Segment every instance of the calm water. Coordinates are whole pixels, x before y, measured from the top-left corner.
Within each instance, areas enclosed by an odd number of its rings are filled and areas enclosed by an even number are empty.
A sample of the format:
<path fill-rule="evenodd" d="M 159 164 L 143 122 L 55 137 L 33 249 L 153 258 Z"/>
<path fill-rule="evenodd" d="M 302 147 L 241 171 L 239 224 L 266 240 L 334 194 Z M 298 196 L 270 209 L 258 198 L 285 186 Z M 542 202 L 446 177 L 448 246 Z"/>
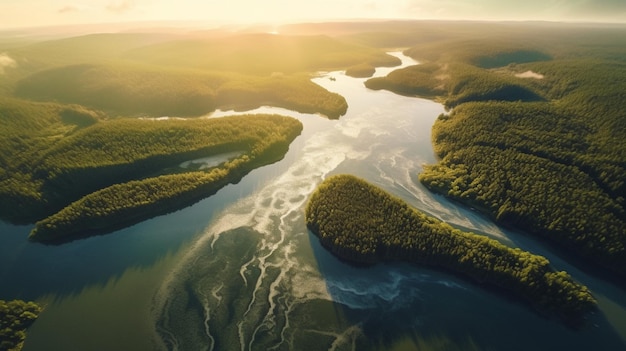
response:
<path fill-rule="evenodd" d="M 415 179 L 423 164 L 436 162 L 430 141 L 430 128 L 443 107 L 435 102 L 364 89 L 363 82 L 334 71 L 313 81 L 346 97 L 350 110 L 338 122 L 269 107 L 257 110 L 291 115 L 301 120 L 305 129 L 282 161 L 253 171 L 238 184 L 227 186 L 213 196 L 183 210 L 149 220 L 115 233 L 54 247 L 25 242 L 29 228 L 0 224 L 0 298 L 38 299 L 48 306 L 30 330 L 25 350 L 285 350 L 562 350 L 618 350 L 626 348 L 626 292 L 569 265 L 545 246 L 523 235 L 504 230 L 477 214 L 426 191 Z M 308 196 L 327 175 L 350 172 L 380 186 L 430 214 L 454 224 L 495 238 L 506 244 L 544 255 L 559 269 L 564 269 L 589 286 L 600 302 L 600 310 L 582 330 L 572 330 L 536 314 L 522 304 L 448 274 L 405 264 L 383 264 L 368 268 L 357 268 L 344 264 L 326 252 L 304 226 L 303 212 Z"/>

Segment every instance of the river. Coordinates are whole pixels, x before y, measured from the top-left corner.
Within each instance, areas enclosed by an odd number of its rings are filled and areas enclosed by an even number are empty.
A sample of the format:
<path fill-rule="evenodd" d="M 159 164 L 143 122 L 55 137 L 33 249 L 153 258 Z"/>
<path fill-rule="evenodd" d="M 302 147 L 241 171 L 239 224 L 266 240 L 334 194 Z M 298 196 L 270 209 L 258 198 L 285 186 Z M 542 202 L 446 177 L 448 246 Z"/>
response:
<path fill-rule="evenodd" d="M 481 215 L 427 191 L 416 179 L 424 164 L 436 162 L 430 139 L 431 126 L 444 108 L 436 102 L 365 89 L 362 79 L 348 77 L 341 72 L 330 72 L 313 79 L 318 84 L 345 97 L 349 106 L 347 114 L 337 121 L 265 106 L 252 112 L 285 114 L 298 118 L 304 125 L 303 133 L 293 142 L 284 160 L 252 171 L 238 183 L 224 188 L 211 197 L 179 211 L 149 220 L 117 232 L 56 246 L 28 243 L 25 239 L 32 226 L 16 226 L 0 223 L 0 298 L 36 299 L 47 306 L 30 331 L 24 350 L 400 350 L 617 350 L 626 348 L 626 295 L 623 290 L 572 266 L 549 247 L 521 233 L 503 229 Z M 576 279 L 589 286 L 599 302 L 600 309 L 582 329 L 573 330 L 537 314 L 522 303 L 449 274 L 407 264 L 382 264 L 364 269 L 347 265 L 326 252 L 304 224 L 304 209 L 308 196 L 325 177 L 341 173 L 355 174 L 409 202 L 413 206 L 456 226 L 492 237 L 506 244 L 546 256 L 556 268 L 566 270 Z M 397 52 L 404 66 L 415 63 Z M 378 69 L 376 75 L 386 75 L 391 69 Z M 211 118 L 234 113 L 218 111 Z"/>

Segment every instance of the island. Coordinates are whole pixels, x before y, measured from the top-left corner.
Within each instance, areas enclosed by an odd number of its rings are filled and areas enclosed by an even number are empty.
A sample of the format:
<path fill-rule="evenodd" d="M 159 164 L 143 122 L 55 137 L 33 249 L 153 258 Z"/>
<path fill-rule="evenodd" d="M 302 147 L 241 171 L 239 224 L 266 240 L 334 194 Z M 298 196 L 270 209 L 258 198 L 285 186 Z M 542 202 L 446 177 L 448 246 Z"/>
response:
<path fill-rule="evenodd" d="M 547 258 L 507 246 L 487 237 L 459 230 L 410 206 L 401 200 L 357 177 L 350 175 L 338 175 L 326 179 L 312 194 L 306 207 L 306 225 L 319 239 L 322 245 L 338 257 L 349 262 L 360 264 L 373 264 L 378 262 L 401 261 L 442 269 L 458 274 L 477 283 L 503 290 L 527 302 L 539 311 L 559 318 L 566 323 L 574 325 L 584 320 L 586 314 L 595 308 L 596 302 L 588 288 L 576 282 L 566 272 L 553 270 Z"/>

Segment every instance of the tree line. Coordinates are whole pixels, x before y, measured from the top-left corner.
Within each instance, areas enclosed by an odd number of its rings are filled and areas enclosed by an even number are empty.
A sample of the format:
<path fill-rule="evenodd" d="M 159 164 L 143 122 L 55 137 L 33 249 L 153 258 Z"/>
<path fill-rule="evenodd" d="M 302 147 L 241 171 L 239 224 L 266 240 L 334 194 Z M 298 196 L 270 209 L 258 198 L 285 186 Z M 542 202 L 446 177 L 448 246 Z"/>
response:
<path fill-rule="evenodd" d="M 547 82 L 534 82 L 535 89 L 546 96 L 546 102 L 512 102 L 498 101 L 465 103 L 457 107 L 448 115 L 440 116 L 433 128 L 434 147 L 441 160 L 437 166 L 425 168 L 419 179 L 429 188 L 484 210 L 500 221 L 538 234 L 578 255 L 620 274 L 626 274 L 626 251 L 624 244 L 626 237 L 626 134 L 625 115 L 620 106 L 626 86 L 626 71 L 620 63 L 590 66 L 584 62 L 560 64 L 544 62 L 525 65 L 545 75 Z M 552 66 L 558 70 L 549 71 Z"/>
<path fill-rule="evenodd" d="M 546 258 L 515 248 L 510 248 L 492 239 L 456 229 L 411 207 L 401 200 L 356 177 L 348 175 L 339 175 L 327 179 L 319 186 L 311 197 L 306 208 L 306 224 L 319 238 L 322 244 L 336 255 L 351 262 L 370 263 L 385 261 L 404 261 L 437 267 L 456 272 L 482 284 L 496 286 L 522 298 L 541 310 L 557 315 L 568 323 L 578 323 L 595 305 L 595 301 L 588 288 L 576 282 L 565 272 L 558 272 L 553 269 Z"/>
<path fill-rule="evenodd" d="M 126 138 L 110 137 L 102 140 L 118 146 L 114 149 L 120 154 L 113 153 L 97 167 L 90 166 L 69 172 L 70 176 L 60 178 L 71 184 L 72 179 L 79 178 L 76 182 L 88 189 L 82 197 L 55 213 L 38 222 L 30 235 L 30 240 L 57 243 L 81 236 L 100 234 L 151 217 L 181 208 L 212 194 L 227 184 L 239 181 L 249 171 L 261 165 L 273 162 L 283 157 L 292 141 L 302 131 L 302 124 L 293 118 L 273 115 L 246 116 L 194 121 L 132 121 L 129 128 L 122 133 Z M 240 156 L 211 169 L 153 176 L 149 174 L 201 155 L 205 156 L 234 149 L 243 151 Z M 79 136 L 75 141 L 81 145 L 92 145 L 88 148 L 80 148 L 70 141 L 69 150 L 81 150 L 77 155 L 79 160 L 92 161 L 89 152 L 100 153 L 103 147 L 101 143 L 90 144 L 94 139 Z M 133 131 L 133 127 L 147 125 L 147 135 Z M 119 167 L 109 167 L 111 161 L 118 162 Z M 116 129 L 114 124 L 105 128 L 109 132 Z M 55 152 L 63 152 L 68 146 L 61 146 Z M 155 146 L 150 142 L 161 142 Z M 135 180 L 127 179 L 130 174 Z M 171 129 L 174 125 L 181 129 Z M 59 184 L 58 177 L 54 184 Z M 206 135 L 201 135 L 204 129 Z M 138 179 L 142 175 L 147 177 Z"/>
<path fill-rule="evenodd" d="M 267 105 L 282 107 L 305 113 L 320 113 L 332 118 L 337 118 L 346 113 L 347 104 L 344 98 L 311 82 L 308 74 L 298 74 L 267 76 L 246 75 L 234 72 L 202 71 L 194 71 L 187 68 L 165 67 L 156 67 L 139 64 L 121 64 L 80 64 L 57 67 L 35 73 L 22 79 L 16 83 L 15 94 L 23 98 L 41 101 L 57 101 L 69 104 L 78 104 L 105 111 L 110 115 L 159 116 L 169 115 L 178 116 L 198 116 L 209 113 L 219 108 L 247 109 Z"/>
<path fill-rule="evenodd" d="M 0 207 L 3 218 L 28 222 L 41 219 L 61 209 L 79 198 L 99 189 L 115 184 L 157 175 L 185 161 L 240 149 L 245 154 L 251 154 L 265 142 L 278 143 L 293 139 L 299 134 L 302 127 L 298 121 L 289 117 L 270 115 L 239 116 L 223 118 L 188 120 L 153 120 L 123 119 L 102 120 L 88 127 L 68 126 L 62 122 L 57 110 L 56 121 L 39 130 L 24 131 L 24 152 L 15 151 L 7 157 L 0 179 Z"/>
<path fill-rule="evenodd" d="M 530 231 L 587 260 L 622 276 L 626 275 L 626 150 L 626 117 L 623 106 L 626 96 L 626 68 L 623 29 L 577 28 L 575 33 L 560 28 L 550 31 L 537 27 L 513 35 L 520 38 L 517 50 L 497 33 L 489 34 L 483 39 L 457 37 L 430 42 L 424 41 L 405 52 L 424 64 L 394 72 L 382 79 L 367 81 L 371 85 L 410 95 L 435 95 L 452 111 L 439 117 L 435 123 L 432 136 L 435 151 L 441 159 L 437 165 L 427 166 L 418 178 L 430 189 L 482 210 L 498 221 Z M 516 77 L 527 70 L 541 74 L 541 79 Z M 539 37 L 532 36 L 536 31 L 545 32 Z M 576 40 L 559 40 L 573 36 Z"/>

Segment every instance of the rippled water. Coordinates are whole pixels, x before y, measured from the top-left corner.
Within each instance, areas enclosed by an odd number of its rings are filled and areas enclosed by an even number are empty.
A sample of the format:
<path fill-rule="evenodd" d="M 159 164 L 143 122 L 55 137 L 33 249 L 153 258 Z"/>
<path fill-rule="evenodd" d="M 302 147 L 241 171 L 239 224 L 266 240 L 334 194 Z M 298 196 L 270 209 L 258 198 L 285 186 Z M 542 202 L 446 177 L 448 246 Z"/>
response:
<path fill-rule="evenodd" d="M 515 301 L 510 301 L 451 276 L 421 268 L 398 264 L 356 268 L 342 263 L 323 250 L 305 227 L 303 212 L 308 196 L 326 176 L 336 173 L 352 173 L 364 178 L 403 198 L 415 206 L 460 227 L 470 228 L 515 246 L 519 238 L 504 231 L 475 213 L 462 209 L 426 191 L 415 179 L 423 164 L 435 162 L 430 139 L 430 128 L 443 107 L 430 101 L 397 96 L 387 92 L 367 91 L 360 80 L 334 72 L 315 80 L 319 84 L 346 97 L 350 107 L 347 114 L 338 121 L 328 121 L 317 131 L 301 136 L 303 145 L 289 163 L 275 170 L 275 177 L 252 193 L 226 208 L 207 228 L 172 272 L 158 292 L 155 309 L 158 331 L 166 348 L 175 350 L 324 350 L 401 349 L 553 349 L 565 345 L 576 348 L 620 344 L 620 338 L 600 330 L 599 323 L 591 330 L 573 332 L 552 321 L 545 320 Z M 528 333 L 542 338 L 514 341 Z"/>
<path fill-rule="evenodd" d="M 626 300 L 623 290 L 571 266 L 548 247 L 524 235 L 502 229 L 480 215 L 425 190 L 416 179 L 424 164 L 436 162 L 430 139 L 431 125 L 444 108 L 431 101 L 365 89 L 362 79 L 350 78 L 339 72 L 330 72 L 313 81 L 346 97 L 349 105 L 348 114 L 336 121 L 274 108 L 261 108 L 253 112 L 289 114 L 303 121 L 304 129 L 282 161 L 254 170 L 238 184 L 227 186 L 211 197 L 181 211 L 147 221 L 115 233 L 54 247 L 29 244 L 20 239 L 30 228 L 1 225 L 14 234 L 1 236 L 0 296 L 36 298 L 47 302 L 47 309 L 30 331 L 25 350 L 154 350 L 505 350 L 617 350 L 626 348 Z M 556 322 L 542 317 L 523 304 L 449 274 L 406 264 L 382 264 L 369 267 L 353 267 L 340 261 L 323 249 L 304 224 L 304 207 L 309 195 L 324 178 L 336 173 L 350 173 L 362 177 L 440 219 L 548 257 L 557 268 L 564 269 L 589 286 L 600 301 L 600 310 L 582 330 L 571 330 Z M 406 65 L 414 63 L 398 53 Z M 376 75 L 384 75 L 392 69 L 382 69 Z M 217 111 L 214 117 L 233 113 Z"/>

